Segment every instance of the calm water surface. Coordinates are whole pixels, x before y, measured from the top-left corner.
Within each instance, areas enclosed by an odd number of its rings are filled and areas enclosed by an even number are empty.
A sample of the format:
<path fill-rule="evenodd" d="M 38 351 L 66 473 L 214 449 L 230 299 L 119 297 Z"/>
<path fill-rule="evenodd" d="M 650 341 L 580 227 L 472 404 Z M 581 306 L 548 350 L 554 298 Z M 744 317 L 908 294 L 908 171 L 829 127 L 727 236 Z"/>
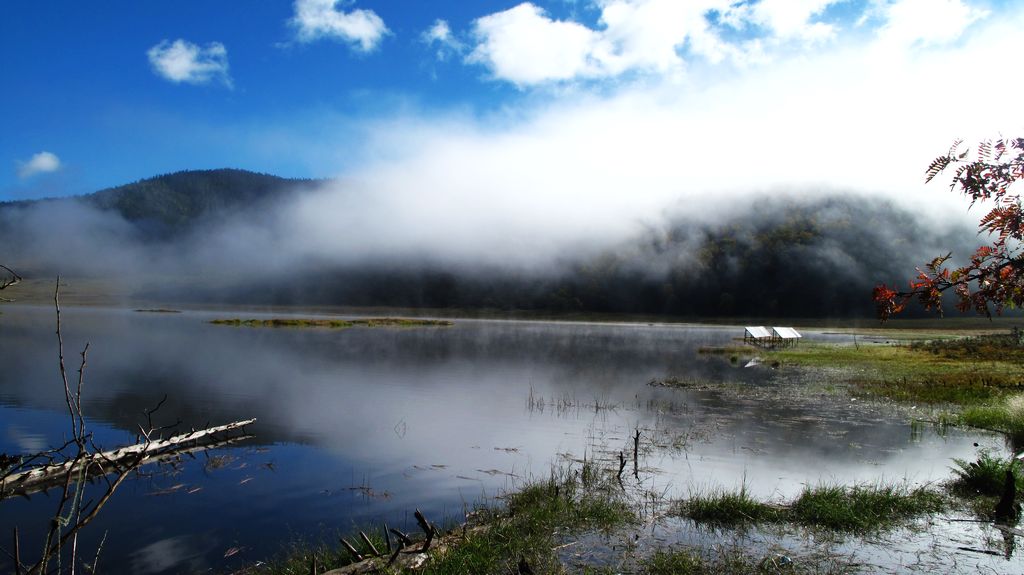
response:
<path fill-rule="evenodd" d="M 273 554 L 286 539 L 334 540 L 334 533 L 381 520 L 413 530 L 412 509 L 420 507 L 435 521 L 460 517 L 466 507 L 584 455 L 609 458 L 632 443 L 632 430 L 642 429 L 642 473 L 652 487 L 681 496 L 696 490 L 745 485 L 759 497 L 792 498 L 805 484 L 886 480 L 924 482 L 947 478 L 951 457 L 974 458 L 974 443 L 994 440 L 955 432 L 943 437 L 913 433 L 905 419 L 825 392 L 777 393 L 786 383 L 774 370 L 696 354 L 700 346 L 730 344 L 743 330 L 727 327 L 458 320 L 447 328 L 257 329 L 210 325 L 216 313 L 147 314 L 124 310 L 80 308 L 63 310 L 65 354 L 77 370 L 77 352 L 90 342 L 84 409 L 98 443 L 109 447 L 133 441 L 146 410 L 168 396 L 154 422 L 197 428 L 255 417 L 252 441 L 187 458 L 179 466 L 151 466 L 123 486 L 85 534 L 84 548 L 91 549 L 107 533 L 103 564 L 107 573 L 187 573 L 224 570 Z M 64 442 L 68 422 L 57 366 L 53 309 L 5 305 L 0 328 L 0 453 L 27 453 Z M 18 524 L 24 541 L 39 541 L 58 498 L 42 495 L 0 502 L 0 541 Z M 717 389 L 676 390 L 649 386 L 650 380 L 672 376 L 730 383 L 746 390 L 737 394 Z M 0 553 L 0 573 L 11 569 Z"/>

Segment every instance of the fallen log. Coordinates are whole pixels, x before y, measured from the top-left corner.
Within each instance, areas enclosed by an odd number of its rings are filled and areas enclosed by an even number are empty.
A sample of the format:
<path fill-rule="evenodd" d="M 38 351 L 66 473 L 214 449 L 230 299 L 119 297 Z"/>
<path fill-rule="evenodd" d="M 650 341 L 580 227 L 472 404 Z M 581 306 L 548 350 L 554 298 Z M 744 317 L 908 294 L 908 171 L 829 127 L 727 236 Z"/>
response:
<path fill-rule="evenodd" d="M 255 418 L 210 428 L 192 431 L 164 439 L 143 441 L 133 445 L 102 452 L 88 452 L 55 464 L 46 464 L 0 477 L 0 499 L 38 492 L 63 483 L 67 477 L 83 473 L 88 477 L 96 477 L 115 472 L 128 467 L 134 467 L 176 454 L 223 444 L 224 440 L 218 440 L 218 435 L 241 429 L 254 423 Z M 237 437 L 225 441 L 232 442 L 242 439 Z"/>

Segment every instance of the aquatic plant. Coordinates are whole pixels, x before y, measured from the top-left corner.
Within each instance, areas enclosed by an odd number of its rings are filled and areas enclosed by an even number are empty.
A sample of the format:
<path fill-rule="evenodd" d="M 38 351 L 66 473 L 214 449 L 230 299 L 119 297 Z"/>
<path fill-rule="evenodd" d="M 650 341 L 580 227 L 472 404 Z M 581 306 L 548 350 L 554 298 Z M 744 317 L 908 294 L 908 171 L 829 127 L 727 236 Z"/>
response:
<path fill-rule="evenodd" d="M 957 458 L 953 459 L 954 466 L 953 470 L 955 477 L 950 483 L 949 487 L 956 494 L 966 496 L 1000 496 L 1003 492 L 1006 479 L 1006 472 L 1014 467 L 1014 460 L 1010 458 L 1001 458 L 993 450 L 984 449 L 979 451 L 977 459 L 972 461 Z M 1024 493 L 1024 475 L 1018 472 L 1015 477 L 1017 493 Z"/>
<path fill-rule="evenodd" d="M 751 497 L 743 486 L 736 492 L 721 491 L 707 495 L 698 495 L 677 503 L 676 512 L 697 522 L 719 525 L 736 525 L 746 523 L 765 523 L 786 522 L 841 531 L 861 532 L 884 528 L 914 516 L 938 511 L 944 508 L 945 502 L 941 494 L 926 487 L 911 487 L 894 484 L 843 486 L 839 485 L 806 487 L 799 497 L 787 504 L 778 504 L 759 501 Z"/>
<path fill-rule="evenodd" d="M 790 506 L 790 519 L 797 523 L 843 531 L 869 531 L 890 526 L 902 520 L 927 513 L 934 513 L 944 508 L 945 502 L 941 494 L 925 487 L 910 487 L 894 484 L 847 486 L 828 486 L 806 487 L 800 496 Z"/>
<path fill-rule="evenodd" d="M 784 511 L 781 507 L 761 502 L 751 497 L 747 491 L 745 484 L 738 491 L 732 492 L 721 490 L 706 494 L 693 495 L 678 505 L 678 512 L 692 519 L 696 522 L 720 525 L 732 525 L 750 522 L 770 522 L 780 520 Z"/>

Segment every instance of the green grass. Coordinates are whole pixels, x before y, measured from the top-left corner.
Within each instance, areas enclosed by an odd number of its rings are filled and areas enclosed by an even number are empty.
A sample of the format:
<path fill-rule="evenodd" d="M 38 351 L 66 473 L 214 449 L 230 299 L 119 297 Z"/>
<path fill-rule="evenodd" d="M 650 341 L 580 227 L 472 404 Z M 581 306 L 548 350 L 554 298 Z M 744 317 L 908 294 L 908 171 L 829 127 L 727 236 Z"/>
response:
<path fill-rule="evenodd" d="M 761 502 L 749 496 L 744 488 L 732 493 L 720 492 L 707 496 L 695 496 L 676 505 L 677 512 L 699 523 L 718 525 L 734 525 L 748 523 L 791 523 L 846 532 L 867 532 L 886 528 L 913 517 L 939 511 L 944 508 L 945 500 L 939 492 L 924 488 L 912 488 L 899 485 L 880 484 L 855 486 L 822 486 L 805 488 L 799 497 L 789 504 L 779 505 Z"/>
<path fill-rule="evenodd" d="M 265 319 L 234 319 L 220 319 L 210 320 L 210 324 L 240 327 L 302 328 L 322 328 L 341 329 L 353 327 L 411 327 L 434 326 L 452 326 L 453 322 L 445 320 L 398 318 L 377 318 L 342 320 L 330 319 L 277 318 Z"/>
<path fill-rule="evenodd" d="M 431 574 L 506 573 L 514 569 L 520 559 L 525 559 L 535 573 L 556 573 L 563 571 L 553 550 L 560 542 L 560 534 L 596 530 L 608 530 L 637 521 L 635 514 L 623 497 L 611 474 L 585 463 L 582 470 L 574 472 L 558 470 L 547 480 L 530 484 L 505 498 L 505 509 L 486 509 L 485 528 L 474 533 L 463 542 L 431 562 L 423 572 Z"/>
<path fill-rule="evenodd" d="M 816 368 L 838 368 L 838 374 L 831 375 L 852 385 L 854 394 L 884 398 L 909 403 L 953 406 L 953 412 L 942 417 L 945 423 L 977 427 L 1003 432 L 1024 439 L 1024 347 L 1017 338 L 1005 333 L 964 338 L 913 342 L 909 344 L 891 345 L 866 344 L 858 346 L 815 343 L 773 352 L 769 355 L 784 364 Z"/>
<path fill-rule="evenodd" d="M 719 491 L 705 495 L 694 495 L 679 504 L 678 509 L 681 514 L 690 518 L 697 522 L 718 525 L 732 525 L 750 522 L 770 522 L 779 520 L 783 511 L 779 507 L 770 505 L 753 499 L 743 486 L 738 492 Z"/>
<path fill-rule="evenodd" d="M 1012 436 L 1019 437 L 1024 434 L 1024 393 L 1005 397 L 1000 400 L 983 405 L 967 407 L 959 415 L 959 420 L 962 424 L 987 429 L 1001 431 Z"/>
<path fill-rule="evenodd" d="M 791 505 L 789 514 L 792 521 L 808 526 L 823 527 L 831 530 L 861 532 L 882 529 L 923 514 L 938 512 L 944 508 L 945 500 L 941 494 L 923 487 L 915 488 L 890 484 L 880 484 L 848 487 L 828 486 L 808 487 Z"/>
<path fill-rule="evenodd" d="M 1024 391 L 1024 357 L 1016 352 L 1010 353 L 1001 347 L 977 344 L 975 337 L 917 345 L 863 345 L 859 346 L 813 343 L 771 352 L 769 356 L 785 365 L 827 368 L 842 368 L 849 372 L 851 382 L 870 393 L 897 400 L 931 403 L 979 403 L 1019 390 Z M 935 354 L 934 349 L 943 350 Z"/>

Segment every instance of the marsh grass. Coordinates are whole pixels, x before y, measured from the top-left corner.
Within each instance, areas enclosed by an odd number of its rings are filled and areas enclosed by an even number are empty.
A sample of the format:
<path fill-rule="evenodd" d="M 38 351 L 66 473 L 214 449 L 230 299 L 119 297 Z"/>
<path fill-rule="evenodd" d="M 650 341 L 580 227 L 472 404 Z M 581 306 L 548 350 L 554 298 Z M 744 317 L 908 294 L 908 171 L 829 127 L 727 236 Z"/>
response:
<path fill-rule="evenodd" d="M 807 487 L 799 497 L 790 505 L 789 514 L 792 521 L 808 526 L 821 527 L 838 531 L 866 532 L 886 528 L 908 519 L 925 514 L 941 511 L 946 505 L 944 497 L 939 493 L 924 487 L 911 488 L 906 486 L 891 484 L 879 484 L 847 487 L 839 486 L 829 486 Z"/>
<path fill-rule="evenodd" d="M 727 526 L 751 523 L 792 523 L 844 532 L 867 532 L 886 528 L 913 517 L 942 510 L 946 501 L 940 493 L 923 487 L 913 488 L 899 485 L 879 484 L 877 485 L 807 487 L 798 498 L 788 504 L 765 503 L 752 498 L 743 487 L 737 492 L 720 491 L 706 496 L 698 495 L 677 504 L 676 509 L 679 514 L 690 518 L 699 523 Z"/>
<path fill-rule="evenodd" d="M 773 352 L 772 356 L 786 364 L 813 367 L 840 367 L 847 383 L 852 385 L 854 395 L 884 398 L 907 403 L 956 406 L 951 412 L 940 416 L 941 423 L 975 427 L 1002 432 L 1014 437 L 1024 439 L 1024 348 L 1017 337 L 1009 334 L 998 334 L 963 338 L 913 342 L 908 345 L 865 345 L 857 347 L 846 345 L 814 344 Z"/>
<path fill-rule="evenodd" d="M 505 508 L 489 508 L 482 510 L 484 528 L 473 532 L 462 542 L 429 564 L 424 573 L 436 574 L 493 573 L 515 572 L 519 559 L 525 559 L 535 573 L 559 572 L 561 568 L 554 550 L 565 535 L 590 530 L 606 531 L 635 522 L 636 515 L 615 482 L 611 473 L 591 463 L 585 463 L 579 470 L 571 471 L 561 468 L 553 471 L 547 480 L 528 484 L 520 490 L 504 497 Z"/>
<path fill-rule="evenodd" d="M 949 485 L 951 491 L 957 495 L 966 496 L 979 496 L 994 497 L 1002 495 L 1007 470 L 1013 468 L 1013 459 L 999 457 L 990 450 L 980 450 L 976 461 L 969 461 L 962 459 L 953 459 L 954 478 Z M 1024 493 L 1024 475 L 1016 469 L 1016 489 L 1018 493 Z"/>
<path fill-rule="evenodd" d="M 780 520 L 783 510 L 777 506 L 761 502 L 751 497 L 744 486 L 739 491 L 731 492 L 723 490 L 704 495 L 699 494 L 692 496 L 679 504 L 678 509 L 681 514 L 690 518 L 696 522 L 717 525 L 732 525 L 751 522 L 772 522 Z"/>
<path fill-rule="evenodd" d="M 1007 354 L 1001 346 L 977 346 L 971 338 L 933 342 L 943 352 L 934 354 L 927 345 L 866 345 L 858 346 L 813 343 L 771 352 L 770 356 L 784 364 L 812 367 L 844 367 L 850 374 L 849 380 L 861 390 L 871 394 L 895 400 L 929 403 L 954 403 L 964 405 L 976 405 L 1020 391 L 1024 391 L 1024 362 L 1017 353 Z M 958 344 L 971 351 L 956 352 Z"/>
<path fill-rule="evenodd" d="M 231 319 L 220 319 L 210 320 L 210 324 L 238 327 L 302 328 L 322 328 L 341 329 L 353 327 L 411 327 L 440 326 L 444 327 L 454 325 L 452 321 L 446 320 L 402 318 L 374 318 L 343 320 L 333 319 L 274 318 L 268 319 L 246 319 L 235 318 Z"/>
<path fill-rule="evenodd" d="M 1009 396 L 1004 396 L 1001 400 L 982 405 L 967 407 L 959 415 L 959 420 L 962 424 L 982 428 L 999 431 L 1015 437 L 1024 436 L 1024 394 L 1016 394 Z"/>

